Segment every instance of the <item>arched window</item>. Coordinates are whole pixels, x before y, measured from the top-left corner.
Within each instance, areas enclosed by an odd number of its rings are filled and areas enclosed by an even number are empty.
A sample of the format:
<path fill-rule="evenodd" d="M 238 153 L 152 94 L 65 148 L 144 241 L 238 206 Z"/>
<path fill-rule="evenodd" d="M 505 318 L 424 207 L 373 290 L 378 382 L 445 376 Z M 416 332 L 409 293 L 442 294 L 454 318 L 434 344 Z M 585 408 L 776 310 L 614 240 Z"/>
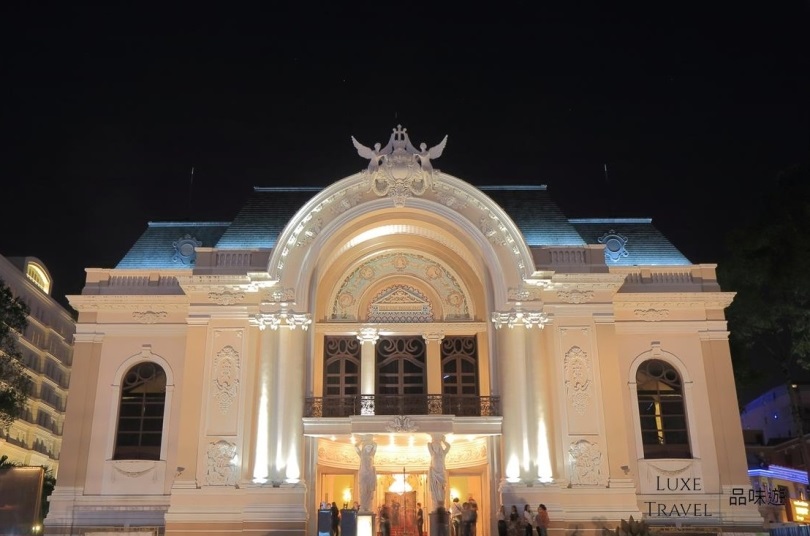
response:
<path fill-rule="evenodd" d="M 118 415 L 118 424 L 113 459 L 120 460 L 124 459 L 159 460 L 160 456 L 167 384 L 165 370 L 153 362 L 148 361 L 137 364 L 128 370 L 121 381 L 121 396 Z"/>
<path fill-rule="evenodd" d="M 652 359 L 642 362 L 636 373 L 637 391 L 642 439 L 644 451 L 644 458 L 650 459 L 661 458 L 691 458 L 690 448 L 681 376 L 669 363 L 662 360 Z"/>
<path fill-rule="evenodd" d="M 477 351 L 476 336 L 450 336 L 444 338 L 441 343 L 442 367 L 442 375 L 443 413 L 464 416 L 475 416 L 480 415 L 480 407 L 478 379 Z"/>

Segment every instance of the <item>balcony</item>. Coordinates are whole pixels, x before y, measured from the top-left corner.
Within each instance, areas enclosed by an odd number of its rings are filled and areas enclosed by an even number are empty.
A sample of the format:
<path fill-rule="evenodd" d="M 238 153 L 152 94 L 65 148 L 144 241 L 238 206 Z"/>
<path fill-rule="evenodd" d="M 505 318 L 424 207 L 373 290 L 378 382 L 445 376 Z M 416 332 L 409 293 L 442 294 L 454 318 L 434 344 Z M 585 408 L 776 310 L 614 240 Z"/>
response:
<path fill-rule="evenodd" d="M 501 416 L 498 396 L 454 395 L 351 395 L 343 396 L 309 397 L 305 399 L 304 416 L 332 418 L 362 415 L 454 415 L 463 417 Z"/>

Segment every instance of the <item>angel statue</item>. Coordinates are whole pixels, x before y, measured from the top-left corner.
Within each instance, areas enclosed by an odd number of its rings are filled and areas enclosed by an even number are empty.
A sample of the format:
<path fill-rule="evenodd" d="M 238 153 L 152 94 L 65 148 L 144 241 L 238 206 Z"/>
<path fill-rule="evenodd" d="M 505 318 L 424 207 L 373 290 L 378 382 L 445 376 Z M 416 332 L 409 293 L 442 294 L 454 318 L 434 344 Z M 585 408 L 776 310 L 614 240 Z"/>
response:
<path fill-rule="evenodd" d="M 420 151 L 413 151 L 416 153 L 414 157 L 420 164 L 423 171 L 428 172 L 434 171 L 430 160 L 435 159 L 440 157 L 447 142 L 448 136 L 446 135 L 440 143 L 428 150 L 426 143 L 420 143 Z"/>
<path fill-rule="evenodd" d="M 369 159 L 368 172 L 372 173 L 378 170 L 380 164 L 386 156 L 386 155 L 390 153 L 390 144 L 385 149 L 381 149 L 381 145 L 379 142 L 374 144 L 374 149 L 365 146 L 359 142 L 352 136 L 351 139 L 360 156 L 364 158 Z"/>

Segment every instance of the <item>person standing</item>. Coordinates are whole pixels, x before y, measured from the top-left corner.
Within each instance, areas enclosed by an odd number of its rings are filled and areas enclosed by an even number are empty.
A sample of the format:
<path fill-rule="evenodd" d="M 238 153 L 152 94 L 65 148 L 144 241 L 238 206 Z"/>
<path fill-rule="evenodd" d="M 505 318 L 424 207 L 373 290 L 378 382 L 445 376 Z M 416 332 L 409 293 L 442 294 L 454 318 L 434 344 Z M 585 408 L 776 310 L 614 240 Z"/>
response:
<path fill-rule="evenodd" d="M 535 523 L 538 536 L 548 536 L 547 530 L 550 523 L 550 519 L 547 510 L 546 506 L 543 504 L 539 504 L 536 517 L 535 518 Z"/>
<path fill-rule="evenodd" d="M 424 518 L 423 510 L 421 503 L 417 502 L 417 509 L 416 516 L 417 530 L 418 536 L 423 536 Z"/>
<path fill-rule="evenodd" d="M 534 517 L 528 504 L 525 504 L 523 514 L 523 518 L 524 530 L 525 536 L 533 536 L 533 532 Z"/>
<path fill-rule="evenodd" d="M 331 516 L 331 526 L 332 530 L 331 532 L 332 536 L 339 536 L 339 531 L 340 513 L 335 501 L 334 503 L 332 501 L 330 510 Z"/>
<path fill-rule="evenodd" d="M 517 509 L 516 505 L 512 505 L 510 511 L 508 523 L 508 536 L 521 536 L 520 530 L 520 516 Z"/>
<path fill-rule="evenodd" d="M 453 526 L 453 536 L 461 536 L 461 527 L 462 509 L 458 497 L 455 497 L 452 502 L 452 505 L 450 510 L 452 526 Z"/>
<path fill-rule="evenodd" d="M 496 516 L 497 520 L 498 536 L 507 536 L 507 525 L 505 508 L 502 504 L 498 509 Z"/>

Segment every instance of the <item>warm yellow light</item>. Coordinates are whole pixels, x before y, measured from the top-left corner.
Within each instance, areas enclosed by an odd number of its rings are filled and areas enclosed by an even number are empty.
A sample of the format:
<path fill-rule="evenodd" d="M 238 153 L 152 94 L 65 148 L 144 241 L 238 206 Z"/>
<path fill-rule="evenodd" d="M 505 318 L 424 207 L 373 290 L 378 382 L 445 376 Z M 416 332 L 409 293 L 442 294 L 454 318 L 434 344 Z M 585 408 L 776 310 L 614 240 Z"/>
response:
<path fill-rule="evenodd" d="M 293 452 L 291 452 L 288 459 L 286 467 L 285 480 L 289 483 L 298 483 L 300 479 L 300 469 L 298 466 L 298 462 L 296 454 Z"/>
<path fill-rule="evenodd" d="M 516 455 L 512 455 L 509 460 L 507 464 L 505 473 L 507 482 L 514 483 L 520 481 L 520 463 Z"/>
<path fill-rule="evenodd" d="M 352 498 L 351 489 L 347 487 L 347 488 L 344 489 L 342 497 L 343 497 L 343 503 L 347 503 L 351 502 Z"/>
<path fill-rule="evenodd" d="M 268 456 L 269 443 L 268 416 L 268 400 L 267 387 L 263 384 L 259 404 L 259 420 L 257 429 L 256 450 L 256 459 L 253 471 L 253 481 L 256 483 L 263 483 L 267 482 L 269 461 Z"/>
<path fill-rule="evenodd" d="M 451 502 L 453 498 L 460 498 L 460 494 L 458 490 L 456 488 L 452 488 L 451 486 L 450 493 Z"/>

